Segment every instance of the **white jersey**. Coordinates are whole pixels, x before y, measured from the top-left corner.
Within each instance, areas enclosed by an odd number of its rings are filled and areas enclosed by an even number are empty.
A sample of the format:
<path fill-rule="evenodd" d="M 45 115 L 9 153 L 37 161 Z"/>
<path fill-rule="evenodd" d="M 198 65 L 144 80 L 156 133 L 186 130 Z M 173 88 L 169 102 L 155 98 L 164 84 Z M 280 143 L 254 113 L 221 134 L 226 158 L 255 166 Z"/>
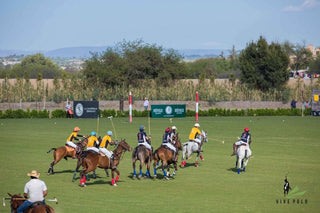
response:
<path fill-rule="evenodd" d="M 40 201 L 44 201 L 43 192 L 47 190 L 47 188 L 45 182 L 39 179 L 31 179 L 30 181 L 26 183 L 24 190 L 24 194 L 25 193 L 29 194 L 29 198 L 28 201 L 33 202 Z"/>

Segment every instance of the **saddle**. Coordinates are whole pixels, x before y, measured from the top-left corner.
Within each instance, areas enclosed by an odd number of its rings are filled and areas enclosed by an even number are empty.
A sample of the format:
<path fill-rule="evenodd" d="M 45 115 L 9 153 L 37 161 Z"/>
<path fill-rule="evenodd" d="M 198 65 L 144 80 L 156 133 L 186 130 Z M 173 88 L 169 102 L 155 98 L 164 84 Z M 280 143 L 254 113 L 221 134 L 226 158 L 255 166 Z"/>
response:
<path fill-rule="evenodd" d="M 88 157 L 87 156 L 88 154 L 93 153 L 97 153 L 92 150 L 88 150 L 83 152 L 82 152 L 80 156 L 82 158 Z"/>
<path fill-rule="evenodd" d="M 30 207 L 30 208 L 34 208 L 40 205 L 44 205 L 45 204 L 41 201 L 37 201 L 33 203 Z"/>

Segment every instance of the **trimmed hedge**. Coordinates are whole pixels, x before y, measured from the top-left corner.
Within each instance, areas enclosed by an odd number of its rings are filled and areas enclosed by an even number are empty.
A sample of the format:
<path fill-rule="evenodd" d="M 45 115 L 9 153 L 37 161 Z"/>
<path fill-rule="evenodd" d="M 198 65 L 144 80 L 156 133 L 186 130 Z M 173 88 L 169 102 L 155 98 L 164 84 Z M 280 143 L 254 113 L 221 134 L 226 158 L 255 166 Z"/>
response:
<path fill-rule="evenodd" d="M 286 109 L 282 108 L 274 109 L 260 109 L 234 110 L 218 108 L 214 108 L 207 111 L 199 110 L 199 116 L 301 116 L 302 112 L 301 109 Z M 50 112 L 46 110 L 33 110 L 27 109 L 27 112 L 21 109 L 15 110 L 9 109 L 4 112 L 0 110 L 0 119 L 15 118 L 49 118 Z M 115 117 L 129 117 L 129 111 L 124 111 L 123 114 L 120 110 L 117 111 L 113 109 L 107 110 L 99 110 L 99 116 L 102 117 L 106 117 L 106 118 L 110 116 Z M 58 110 L 53 110 L 51 114 L 51 118 L 66 118 L 66 112 L 61 109 L 56 109 Z M 149 111 L 142 111 L 132 110 L 132 117 L 148 117 Z M 186 116 L 195 116 L 195 111 L 187 110 L 186 112 Z M 310 108 L 303 111 L 304 116 L 311 115 L 311 110 Z"/>

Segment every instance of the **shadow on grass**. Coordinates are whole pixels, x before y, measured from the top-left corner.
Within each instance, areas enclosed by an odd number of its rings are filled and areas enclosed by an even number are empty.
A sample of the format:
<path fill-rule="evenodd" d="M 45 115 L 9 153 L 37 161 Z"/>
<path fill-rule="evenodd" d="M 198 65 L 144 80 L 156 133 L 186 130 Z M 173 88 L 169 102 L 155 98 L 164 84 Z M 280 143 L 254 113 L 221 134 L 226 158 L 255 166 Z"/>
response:
<path fill-rule="evenodd" d="M 239 168 L 233 168 L 235 167 L 227 169 L 227 171 L 235 172 L 236 173 L 238 169 Z"/>

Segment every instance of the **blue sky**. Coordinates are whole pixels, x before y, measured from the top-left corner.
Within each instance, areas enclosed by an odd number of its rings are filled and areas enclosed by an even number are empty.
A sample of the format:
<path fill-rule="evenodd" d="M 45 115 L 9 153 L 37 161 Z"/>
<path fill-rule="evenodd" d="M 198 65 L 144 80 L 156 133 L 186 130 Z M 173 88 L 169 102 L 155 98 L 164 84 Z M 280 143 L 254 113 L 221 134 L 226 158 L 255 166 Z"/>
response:
<path fill-rule="evenodd" d="M 131 41 L 142 39 L 145 43 L 154 44 L 165 48 L 182 49 L 231 49 L 234 44 L 236 49 L 244 49 L 249 41 L 257 41 L 260 35 L 264 36 L 269 43 L 273 41 L 278 42 L 288 41 L 295 44 L 312 44 L 320 47 L 320 0 L 175 0 L 0 0 L 0 49 L 7 50 L 26 50 L 30 51 L 39 50 L 50 50 L 67 47 L 92 46 L 111 46 L 124 40 Z"/>

